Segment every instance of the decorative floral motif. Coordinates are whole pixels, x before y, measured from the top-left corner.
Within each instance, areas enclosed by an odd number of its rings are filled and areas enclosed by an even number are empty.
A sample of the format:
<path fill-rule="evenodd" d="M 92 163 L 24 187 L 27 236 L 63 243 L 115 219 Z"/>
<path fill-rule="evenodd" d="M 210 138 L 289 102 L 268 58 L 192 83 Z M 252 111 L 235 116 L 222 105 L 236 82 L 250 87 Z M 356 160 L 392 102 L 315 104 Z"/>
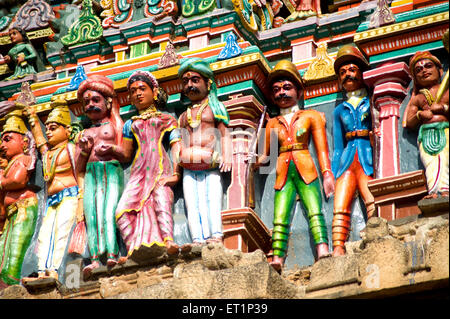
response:
<path fill-rule="evenodd" d="M 235 34 L 232 31 L 226 38 L 226 45 L 222 50 L 218 56 L 217 60 L 222 60 L 232 58 L 238 56 L 242 54 L 242 50 L 239 46 L 237 42 L 237 38 Z"/>
<path fill-rule="evenodd" d="M 79 18 L 70 28 L 68 34 L 61 38 L 61 42 L 66 46 L 87 42 L 94 41 L 100 38 L 103 34 L 103 30 L 101 22 L 99 18 L 94 14 L 92 6 L 92 0 L 83 0 L 83 8 L 81 14 Z"/>
<path fill-rule="evenodd" d="M 42 0 L 29 0 L 19 9 L 15 17 L 15 21 L 12 27 L 16 27 L 26 31 L 45 28 L 49 26 L 49 21 L 55 18 L 52 8 L 49 4 Z"/>

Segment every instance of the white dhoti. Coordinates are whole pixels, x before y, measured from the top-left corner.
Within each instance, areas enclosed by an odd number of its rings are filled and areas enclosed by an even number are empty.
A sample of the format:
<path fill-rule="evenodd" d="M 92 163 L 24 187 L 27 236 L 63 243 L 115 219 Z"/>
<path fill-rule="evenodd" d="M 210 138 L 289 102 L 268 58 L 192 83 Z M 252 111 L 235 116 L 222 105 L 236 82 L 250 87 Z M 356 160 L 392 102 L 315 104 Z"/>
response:
<path fill-rule="evenodd" d="M 444 148 L 437 154 L 431 155 L 425 150 L 422 143 L 418 142 L 419 148 L 420 157 L 425 169 L 425 173 L 427 181 L 428 190 L 430 194 L 437 194 L 449 191 L 449 127 L 444 129 L 446 141 Z"/>
<path fill-rule="evenodd" d="M 38 271 L 43 272 L 46 270 L 58 271 L 63 259 L 69 239 L 72 228 L 76 220 L 76 216 L 78 187 L 76 186 L 64 190 L 50 197 L 47 201 L 47 205 L 45 213 L 39 233 L 38 240 L 38 250 L 37 254 L 38 260 Z"/>
<path fill-rule="evenodd" d="M 189 227 L 193 241 L 201 243 L 210 238 L 220 238 L 223 236 L 222 227 L 222 220 L 221 215 L 223 191 L 222 192 L 221 173 L 217 170 L 196 171 L 184 169 L 183 180 L 183 189 Z"/>

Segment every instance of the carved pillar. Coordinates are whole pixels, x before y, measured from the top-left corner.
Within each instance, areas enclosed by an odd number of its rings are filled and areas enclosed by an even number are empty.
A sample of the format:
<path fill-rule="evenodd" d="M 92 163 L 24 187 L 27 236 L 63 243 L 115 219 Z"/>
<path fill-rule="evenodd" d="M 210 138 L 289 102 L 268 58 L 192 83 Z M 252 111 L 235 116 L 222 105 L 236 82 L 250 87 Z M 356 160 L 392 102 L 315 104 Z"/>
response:
<path fill-rule="evenodd" d="M 373 70 L 364 72 L 364 79 L 366 83 L 373 91 L 373 104 L 374 110 L 373 115 L 373 121 L 376 127 L 380 130 L 381 136 L 377 138 L 374 152 L 375 174 L 374 178 L 383 178 L 400 174 L 398 134 L 398 125 L 400 116 L 399 112 L 400 106 L 407 93 L 407 87 L 411 79 L 409 73 L 407 65 L 404 62 L 385 64 Z"/>
<path fill-rule="evenodd" d="M 224 102 L 230 116 L 230 122 L 229 127 L 232 131 L 232 142 L 233 154 L 231 178 L 231 183 L 227 190 L 227 209 L 222 212 L 222 219 L 224 235 L 224 246 L 230 249 L 238 249 L 244 252 L 250 252 L 260 248 L 267 254 L 271 248 L 269 231 L 258 216 L 253 210 L 254 205 L 253 200 L 253 187 L 252 172 L 248 173 L 248 165 L 245 160 L 249 150 L 249 145 L 256 130 L 263 110 L 263 107 L 254 96 L 243 96 L 241 94 L 231 96 L 230 100 Z"/>
<path fill-rule="evenodd" d="M 417 171 L 400 174 L 399 139 L 399 129 L 400 107 L 407 93 L 407 87 L 411 79 L 407 65 L 403 62 L 397 63 L 387 63 L 373 70 L 367 71 L 363 75 L 366 83 L 373 91 L 373 124 L 379 129 L 381 136 L 376 138 L 374 150 L 374 180 L 368 182 L 368 186 L 374 197 L 377 215 L 388 220 L 393 220 L 409 216 L 422 214 L 417 203 L 426 193 L 426 183 L 423 171 Z"/>

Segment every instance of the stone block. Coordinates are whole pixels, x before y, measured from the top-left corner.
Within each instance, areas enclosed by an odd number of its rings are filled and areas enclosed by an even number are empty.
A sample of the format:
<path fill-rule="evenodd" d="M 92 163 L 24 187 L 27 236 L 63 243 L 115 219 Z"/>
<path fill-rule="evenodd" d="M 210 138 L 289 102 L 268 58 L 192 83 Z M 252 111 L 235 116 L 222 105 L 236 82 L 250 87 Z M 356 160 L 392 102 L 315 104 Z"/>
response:
<path fill-rule="evenodd" d="M 346 255 L 337 257 L 320 259 L 312 266 L 309 285 L 306 288 L 306 292 L 310 292 L 314 291 L 358 282 L 358 255 Z"/>

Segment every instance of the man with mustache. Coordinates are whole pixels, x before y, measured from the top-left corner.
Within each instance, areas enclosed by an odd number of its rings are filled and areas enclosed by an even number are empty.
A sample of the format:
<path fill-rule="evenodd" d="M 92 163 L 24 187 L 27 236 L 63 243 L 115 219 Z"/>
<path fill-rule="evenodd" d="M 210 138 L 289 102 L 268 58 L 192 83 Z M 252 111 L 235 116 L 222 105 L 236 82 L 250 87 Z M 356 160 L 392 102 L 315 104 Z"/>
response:
<path fill-rule="evenodd" d="M 410 71 L 413 76 L 414 85 L 413 94 L 406 109 L 406 118 L 405 125 L 408 129 L 415 130 L 419 129 L 418 140 L 419 152 L 421 160 L 425 168 L 425 172 L 429 194 L 425 198 L 434 198 L 440 196 L 449 197 L 449 105 L 449 92 L 448 87 L 443 91 L 440 100 L 438 100 L 438 92 L 440 89 L 441 77 L 443 73 L 443 69 L 439 60 L 428 51 L 422 52 L 418 51 L 410 60 Z"/>
<path fill-rule="evenodd" d="M 346 94 L 346 100 L 337 106 L 333 113 L 333 124 L 334 150 L 332 158 L 332 170 L 336 179 L 334 203 L 334 210 L 332 226 L 333 256 L 340 256 L 345 254 L 345 242 L 348 237 L 351 226 L 351 206 L 357 188 L 366 206 L 368 219 L 372 216 L 375 210 L 373 196 L 367 186 L 368 181 L 372 179 L 373 169 L 372 148 L 370 138 L 372 123 L 369 97 L 363 82 L 362 73 L 369 68 L 369 64 L 359 50 L 351 45 L 346 45 L 339 50 L 334 64 L 334 68 L 339 80 L 339 84 Z"/>
<path fill-rule="evenodd" d="M 304 86 L 301 78 L 294 64 L 286 60 L 281 60 L 269 74 L 268 81 L 274 103 L 280 108 L 280 116 L 270 119 L 266 125 L 264 149 L 263 155 L 258 158 L 255 167 L 259 167 L 266 161 L 270 151 L 270 141 L 271 135 L 276 134 L 280 145 L 276 171 L 274 213 L 274 227 L 272 233 L 273 260 L 270 264 L 280 272 L 284 264 L 287 249 L 292 208 L 298 193 L 306 210 L 310 228 L 316 247 L 317 260 L 329 256 L 327 229 L 322 211 L 322 200 L 317 170 L 308 149 L 309 139 L 311 135 L 316 149 L 323 180 L 324 192 L 328 199 L 334 191 L 334 179 L 329 158 L 324 115 L 316 110 L 300 110 L 298 103 L 302 95 Z"/>
<path fill-rule="evenodd" d="M 186 111 L 179 116 L 179 124 L 182 134 L 182 144 L 179 158 L 180 164 L 183 168 L 183 188 L 189 227 L 194 245 L 200 245 L 206 242 L 222 242 L 223 237 L 221 216 L 223 192 L 220 173 L 231 171 L 231 142 L 227 127 L 229 120 L 229 115 L 224 105 L 218 100 L 216 84 L 214 80 L 214 74 L 205 60 L 198 58 L 190 58 L 182 61 L 178 72 L 183 88 L 181 103 L 189 104 Z M 221 153 L 216 149 L 220 143 Z"/>
<path fill-rule="evenodd" d="M 123 169 L 120 162 L 123 158 L 117 149 L 121 144 L 123 123 L 119 113 L 119 104 L 115 94 L 113 82 L 109 78 L 99 75 L 94 75 L 83 81 L 78 88 L 78 99 L 84 107 L 84 112 L 91 121 L 93 126 L 82 131 L 77 144 L 77 169 L 79 184 L 81 191 L 79 197 L 80 202 L 79 207 L 83 207 L 87 230 L 88 242 L 92 263 L 84 268 L 85 275 L 89 274 L 92 270 L 100 266 L 100 256 L 106 252 L 107 265 L 111 267 L 116 264 L 119 250 L 115 219 L 115 211 L 122 192 L 124 182 Z M 79 210 L 77 216 L 78 221 L 83 221 L 83 212 Z"/>

